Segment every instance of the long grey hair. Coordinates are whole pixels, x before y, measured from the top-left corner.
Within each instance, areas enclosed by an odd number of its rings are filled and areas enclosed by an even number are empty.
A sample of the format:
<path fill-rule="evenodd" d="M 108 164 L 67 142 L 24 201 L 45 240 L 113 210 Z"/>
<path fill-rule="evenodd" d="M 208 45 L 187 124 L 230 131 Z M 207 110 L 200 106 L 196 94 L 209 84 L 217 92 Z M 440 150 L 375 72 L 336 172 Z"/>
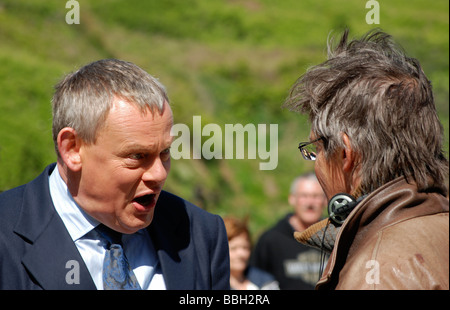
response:
<path fill-rule="evenodd" d="M 328 60 L 311 68 L 296 81 L 285 104 L 291 110 L 308 114 L 311 122 L 311 131 L 318 137 L 324 137 L 325 157 L 328 158 L 337 150 L 344 147 L 341 137 L 343 133 L 347 134 L 355 151 L 360 154 L 361 160 L 360 176 L 361 180 L 360 194 L 368 193 L 397 177 L 402 176 L 417 183 L 419 190 L 424 191 L 431 187 L 437 187 L 447 194 L 448 159 L 445 158 L 442 148 L 443 138 L 443 129 L 436 111 L 431 85 L 417 60 L 406 56 L 402 48 L 394 43 L 390 35 L 376 29 L 366 34 L 360 39 L 348 41 L 348 30 L 345 31 L 337 45 L 333 45 L 333 37 L 328 42 Z"/>

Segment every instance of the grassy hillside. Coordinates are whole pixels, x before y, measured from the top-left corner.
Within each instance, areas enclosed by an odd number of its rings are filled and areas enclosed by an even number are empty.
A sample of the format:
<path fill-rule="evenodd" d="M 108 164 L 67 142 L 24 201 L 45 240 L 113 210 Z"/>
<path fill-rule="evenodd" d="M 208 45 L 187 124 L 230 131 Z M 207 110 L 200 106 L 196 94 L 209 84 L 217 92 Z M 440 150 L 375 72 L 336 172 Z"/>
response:
<path fill-rule="evenodd" d="M 366 1 L 264 0 L 162 0 L 158 1 L 124 0 L 80 1 L 80 24 L 67 25 L 65 0 L 0 0 L 0 190 L 5 190 L 27 182 L 37 176 L 47 164 L 55 160 L 51 136 L 51 116 L 50 101 L 54 84 L 65 74 L 89 62 L 102 58 L 118 58 L 134 62 L 158 78 L 167 86 L 173 107 L 175 123 L 185 123 L 192 129 L 193 116 L 201 116 L 203 126 L 212 122 L 224 129 L 225 124 L 278 124 L 278 167 L 269 171 L 259 170 L 260 159 L 246 160 L 174 159 L 166 188 L 196 203 L 209 211 L 221 214 L 249 215 L 255 236 L 288 210 L 287 197 L 290 182 L 296 175 L 312 169 L 312 165 L 301 160 L 297 148 L 298 142 L 307 139 L 310 130 L 305 118 L 280 108 L 291 85 L 309 66 L 325 60 L 325 43 L 330 31 L 340 32 L 345 27 L 350 28 L 351 36 L 359 36 L 375 26 L 392 34 L 412 56 L 420 60 L 434 87 L 440 117 L 446 129 L 445 144 L 448 152 L 449 86 L 448 0 L 402 0 L 380 1 L 380 25 L 366 24 Z"/>

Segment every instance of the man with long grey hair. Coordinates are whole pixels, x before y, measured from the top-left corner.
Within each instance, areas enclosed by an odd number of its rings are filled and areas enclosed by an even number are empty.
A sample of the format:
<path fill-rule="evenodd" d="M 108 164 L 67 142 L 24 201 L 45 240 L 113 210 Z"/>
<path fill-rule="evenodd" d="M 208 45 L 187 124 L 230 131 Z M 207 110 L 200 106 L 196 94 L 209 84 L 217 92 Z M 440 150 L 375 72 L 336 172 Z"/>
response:
<path fill-rule="evenodd" d="M 403 50 L 394 43 L 391 36 L 379 30 L 373 30 L 359 39 L 349 40 L 347 30 L 336 45 L 331 39 L 328 46 L 328 60 L 307 70 L 295 83 L 285 104 L 291 110 L 308 114 L 311 124 L 310 141 L 298 145 L 302 155 L 305 160 L 315 160 L 315 172 L 329 201 L 328 208 L 331 217 L 315 225 L 305 232 L 296 234 L 296 240 L 307 243 L 313 239 L 326 242 L 332 254 L 315 289 L 449 289 L 449 202 L 447 196 L 448 161 L 442 151 L 443 129 L 436 112 L 431 85 L 417 60 L 406 56 Z"/>
<path fill-rule="evenodd" d="M 0 194 L 0 289 L 229 289 L 228 241 L 223 221 L 218 215 L 211 214 L 162 189 L 170 169 L 171 130 L 173 119 L 166 90 L 160 82 L 133 63 L 114 59 L 107 59 L 93 62 L 66 76 L 56 86 L 52 102 L 53 112 L 53 136 L 58 162 L 50 165 L 33 182 Z"/>

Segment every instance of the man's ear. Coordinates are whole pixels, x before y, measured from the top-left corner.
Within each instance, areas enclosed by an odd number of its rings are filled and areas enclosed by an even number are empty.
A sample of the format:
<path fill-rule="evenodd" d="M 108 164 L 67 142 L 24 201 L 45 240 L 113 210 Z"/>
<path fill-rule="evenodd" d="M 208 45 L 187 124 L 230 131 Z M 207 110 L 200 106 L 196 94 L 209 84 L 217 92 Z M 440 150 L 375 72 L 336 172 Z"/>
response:
<path fill-rule="evenodd" d="M 58 135 L 57 139 L 57 143 L 60 156 L 62 160 L 69 170 L 73 171 L 77 171 L 81 170 L 81 158 L 80 153 L 81 141 L 75 129 L 68 127 L 64 127 L 66 128 L 61 129 Z"/>
<path fill-rule="evenodd" d="M 295 205 L 295 196 L 293 194 L 289 194 L 288 199 L 288 201 L 289 205 L 294 207 Z"/>
<path fill-rule="evenodd" d="M 348 187 L 347 192 L 356 197 L 360 196 L 359 189 L 361 184 L 360 173 L 360 163 L 361 159 L 360 156 L 351 145 L 350 138 L 344 133 L 342 137 L 345 148 L 342 152 L 342 169 L 346 183 Z"/>
<path fill-rule="evenodd" d="M 356 164 L 356 154 L 351 144 L 350 139 L 347 134 L 343 133 L 342 136 L 343 142 L 345 146 L 345 147 L 342 151 L 342 170 L 346 173 L 350 173 L 354 170 L 353 169 Z"/>

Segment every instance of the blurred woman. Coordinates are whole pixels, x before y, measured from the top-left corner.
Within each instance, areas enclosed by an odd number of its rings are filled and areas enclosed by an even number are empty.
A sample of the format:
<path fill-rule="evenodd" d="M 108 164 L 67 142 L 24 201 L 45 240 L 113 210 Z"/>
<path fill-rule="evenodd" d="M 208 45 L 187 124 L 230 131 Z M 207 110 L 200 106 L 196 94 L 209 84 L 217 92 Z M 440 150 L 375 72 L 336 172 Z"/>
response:
<path fill-rule="evenodd" d="M 225 217 L 224 220 L 229 243 L 230 261 L 230 285 L 231 289 L 238 290 L 278 290 L 279 288 L 278 283 L 272 275 L 255 267 L 249 266 L 248 263 L 251 252 L 251 240 L 249 231 L 246 220 L 242 221 L 233 217 Z"/>

